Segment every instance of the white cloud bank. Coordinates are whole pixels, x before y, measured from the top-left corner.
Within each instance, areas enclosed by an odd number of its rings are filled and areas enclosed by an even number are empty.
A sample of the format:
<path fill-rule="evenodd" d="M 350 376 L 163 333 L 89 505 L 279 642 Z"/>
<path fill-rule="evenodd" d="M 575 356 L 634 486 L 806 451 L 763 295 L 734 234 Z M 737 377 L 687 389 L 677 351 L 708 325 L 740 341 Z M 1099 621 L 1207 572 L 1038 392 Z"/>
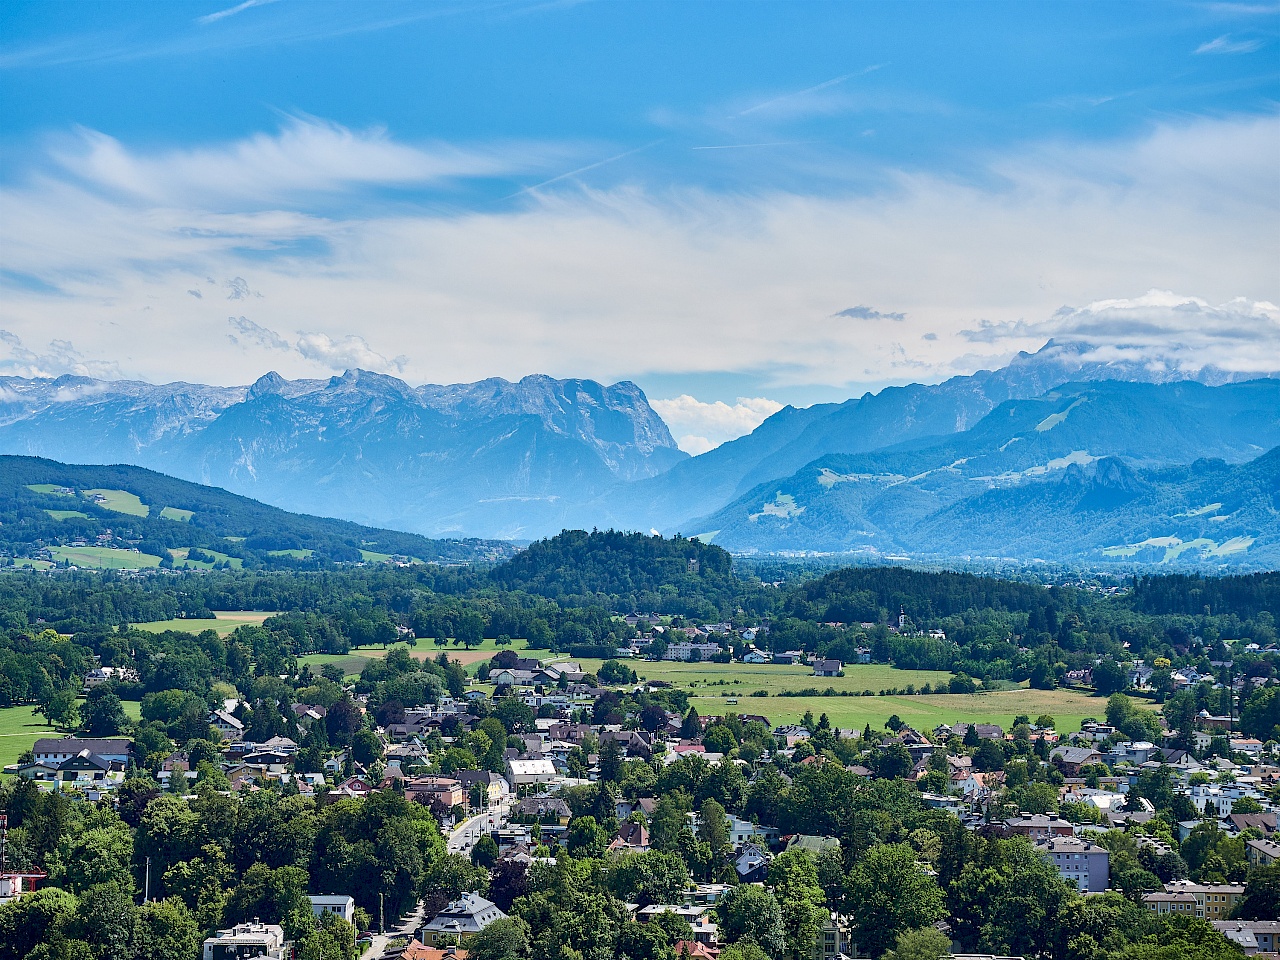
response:
<path fill-rule="evenodd" d="M 1208 367 L 1228 373 L 1280 372 L 1280 307 L 1266 301 L 1253 301 L 1240 297 L 1215 307 L 1201 298 L 1153 289 L 1141 297 L 1100 300 L 1079 308 L 1064 308 L 1042 322 L 983 323 L 963 335 L 979 343 L 1003 343 L 1033 351 L 1050 338 L 1088 344 L 1090 349 L 1079 357 L 1090 362 L 1142 364 L 1156 374 L 1191 374 Z"/>
<path fill-rule="evenodd" d="M 977 181 L 890 171 L 875 192 L 819 197 L 777 192 L 725 195 L 673 188 L 652 192 L 639 185 L 599 193 L 571 185 L 479 211 L 344 201 L 383 187 L 419 186 L 469 178 L 553 172 L 556 147 L 530 151 L 401 144 L 383 131 L 355 132 L 322 121 L 290 120 L 279 133 L 195 150 L 145 153 L 93 132 L 58 146 L 38 168 L 0 188 L 1 326 L 25 343 L 74 342 L 80 356 L 109 358 L 128 376 L 247 383 L 274 366 L 287 376 L 311 376 L 353 363 L 397 373 L 414 382 L 453 382 L 536 372 L 608 380 L 654 374 L 751 373 L 764 397 L 775 387 L 937 379 L 991 365 L 1072 325 L 1100 336 L 1123 317 L 1177 330 L 1193 351 L 1198 323 L 1241 324 L 1246 336 L 1213 338 L 1213 362 L 1231 370 L 1268 368 L 1275 348 L 1274 315 L 1263 304 L 1280 302 L 1279 116 L 1170 122 L 1138 138 L 1104 145 L 1043 144 L 991 160 Z M 1128 307 L 1098 306 L 1151 289 L 1182 291 L 1199 299 Z M 703 418 L 683 434 L 714 442 L 714 420 Z M 1242 313 L 1229 306 L 1239 296 L 1252 305 Z"/>
<path fill-rule="evenodd" d="M 671 429 L 681 449 L 693 455 L 701 454 L 723 443 L 751 432 L 766 419 L 783 408 L 783 404 L 763 397 L 751 398 L 739 397 L 733 406 L 722 401 L 702 402 L 690 395 L 685 394 L 672 399 L 651 400 L 651 405 Z"/>

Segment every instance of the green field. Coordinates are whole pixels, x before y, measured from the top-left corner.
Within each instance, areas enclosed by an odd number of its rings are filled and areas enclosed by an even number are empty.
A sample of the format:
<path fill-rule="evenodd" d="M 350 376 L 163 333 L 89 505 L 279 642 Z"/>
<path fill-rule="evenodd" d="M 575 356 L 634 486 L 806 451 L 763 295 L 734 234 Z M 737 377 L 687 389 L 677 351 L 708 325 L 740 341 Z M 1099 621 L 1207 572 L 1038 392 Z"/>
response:
<path fill-rule="evenodd" d="M 197 634 L 208 629 L 212 629 L 221 636 L 228 635 L 240 626 L 248 624 L 260 624 L 266 619 L 276 615 L 271 612 L 215 611 L 215 619 L 206 619 L 184 618 L 134 624 L 139 629 L 157 633 L 172 630 Z"/>
<path fill-rule="evenodd" d="M 166 519 L 181 522 L 189 522 L 194 515 L 194 511 L 165 506 L 160 513 L 160 517 Z"/>
<path fill-rule="evenodd" d="M 55 546 L 49 548 L 50 552 L 58 562 L 65 561 L 82 568 L 110 569 L 137 569 L 158 567 L 160 561 L 158 557 L 127 550 L 99 547 L 75 547 Z"/>
<path fill-rule="evenodd" d="M 0 767 L 16 762 L 20 754 L 33 746 L 36 740 L 42 737 L 60 737 L 64 733 L 45 723 L 43 717 L 35 714 L 31 705 L 0 708 Z M 136 701 L 122 701 L 122 707 L 126 715 L 135 721 L 140 717 L 140 703 Z"/>
<path fill-rule="evenodd" d="M 817 718 L 825 712 L 834 726 L 849 729 L 860 729 L 869 723 L 879 729 L 892 714 L 921 732 L 931 730 L 939 724 L 961 721 L 997 723 L 1009 730 L 1016 715 L 1025 714 L 1033 719 L 1042 714 L 1054 716 L 1058 733 L 1075 732 L 1086 717 L 1105 717 L 1106 699 L 1064 690 L 1046 691 L 1020 689 L 1011 691 L 969 695 L 949 694 L 922 696 L 852 697 L 736 697 L 738 704 L 727 704 L 724 697 L 693 696 L 690 701 L 701 715 L 721 715 L 730 711 L 765 715 L 774 725 L 799 721 L 808 710 Z"/>
<path fill-rule="evenodd" d="M 15 568 L 33 569 L 42 571 L 49 569 L 53 566 L 52 562 L 46 560 L 30 558 L 15 558 L 14 563 Z"/>
<path fill-rule="evenodd" d="M 33 714 L 31 705 L 0 708 L 0 767 L 16 762 L 22 752 L 32 747 L 36 739 L 47 736 L 60 736 L 59 732 L 53 727 L 46 724 L 43 717 Z"/>
<path fill-rule="evenodd" d="M 188 560 L 188 552 L 190 548 L 174 548 L 169 551 L 174 561 L 174 567 L 178 569 L 193 569 L 212 570 L 216 562 L 228 561 L 233 569 L 242 569 L 243 562 L 240 558 L 232 557 L 223 553 L 205 548 L 200 548 L 204 552 L 215 557 L 215 562 Z"/>
<path fill-rule="evenodd" d="M 341 668 L 346 676 L 357 676 L 374 657 L 357 654 L 334 654 L 316 653 L 297 658 L 300 665 L 305 664 L 310 665 L 317 674 L 320 668 L 326 665 L 335 664 Z"/>
<path fill-rule="evenodd" d="M 275 550 L 266 552 L 268 556 L 279 557 L 290 557 L 296 559 L 309 559 L 314 555 L 314 551 L 307 549 L 286 549 L 284 550 Z"/>
<path fill-rule="evenodd" d="M 49 495 L 72 497 L 74 493 L 66 493 L 60 485 L 43 483 L 45 484 L 30 484 L 26 487 L 34 492 Z"/>
<path fill-rule="evenodd" d="M 770 665 L 636 661 L 625 661 L 642 679 L 666 681 L 695 692 L 707 691 L 708 695 L 725 687 L 733 688 L 726 696 L 745 696 L 755 690 L 763 689 L 774 695 L 781 691 L 797 691 L 810 688 L 863 692 L 895 688 L 904 689 L 910 684 L 918 689 L 928 682 L 931 687 L 947 683 L 951 676 L 950 672 L 901 670 L 884 665 L 846 665 L 843 677 L 814 677 L 812 667 L 797 665 Z M 585 672 L 596 672 L 603 660 L 579 660 Z"/>
<path fill-rule="evenodd" d="M 45 512 L 50 515 L 53 519 L 61 521 L 70 518 L 80 518 L 89 519 L 88 515 L 78 510 L 60 510 L 46 509 Z"/>
<path fill-rule="evenodd" d="M 104 509 L 139 517 L 146 517 L 149 512 L 149 507 L 141 501 L 137 495 L 122 490 L 102 489 L 83 490 L 84 495 L 90 499 L 100 495 L 103 499 L 95 502 Z"/>

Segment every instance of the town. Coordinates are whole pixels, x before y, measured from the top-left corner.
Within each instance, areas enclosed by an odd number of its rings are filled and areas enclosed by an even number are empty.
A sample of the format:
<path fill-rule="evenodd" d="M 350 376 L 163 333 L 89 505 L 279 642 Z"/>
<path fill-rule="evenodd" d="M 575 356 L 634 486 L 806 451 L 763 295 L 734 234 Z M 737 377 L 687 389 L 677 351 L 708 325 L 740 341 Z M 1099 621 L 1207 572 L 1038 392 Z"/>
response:
<path fill-rule="evenodd" d="M 73 732 L 41 736 L 5 771 L 1 957 L 43 956 L 113 910 L 129 917 L 121 956 L 349 960 L 414 960 L 585 957 L 659 958 L 1028 957 L 1264 956 L 1278 951 L 1280 754 L 1273 677 L 1280 654 L 1263 612 L 1229 639 L 1191 638 L 1184 656 L 1074 656 L 1052 672 L 1058 703 L 1094 712 L 1076 719 L 1029 712 L 995 722 L 990 702 L 1035 705 L 1037 692 L 954 673 L 937 688 L 813 696 L 802 684 L 850 682 L 894 644 L 945 645 L 964 623 L 916 626 L 902 604 L 879 621 L 818 621 L 830 643 L 789 645 L 795 629 L 773 617 L 713 620 L 653 613 L 612 615 L 617 640 L 548 644 L 604 657 L 572 656 L 506 638 L 420 651 L 411 626 L 385 645 L 341 654 L 290 655 L 287 617 L 226 632 L 100 632 L 86 646 L 51 629 L 11 632 L 11 649 L 84 664 L 78 691 L 35 707 Z M 809 705 L 907 710 L 943 699 L 953 717 L 926 727 L 891 713 L 878 723 L 844 726 Z"/>

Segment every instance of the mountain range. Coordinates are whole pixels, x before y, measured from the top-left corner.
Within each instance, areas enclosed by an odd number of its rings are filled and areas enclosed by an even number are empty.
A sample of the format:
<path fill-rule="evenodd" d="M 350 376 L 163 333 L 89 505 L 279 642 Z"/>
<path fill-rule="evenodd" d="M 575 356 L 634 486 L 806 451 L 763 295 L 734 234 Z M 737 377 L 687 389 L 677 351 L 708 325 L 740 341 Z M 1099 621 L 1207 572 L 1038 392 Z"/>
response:
<path fill-rule="evenodd" d="M 1004 367 L 928 385 L 893 387 L 841 403 L 782 409 L 749 434 L 695 458 L 682 453 L 638 386 L 543 377 L 415 387 L 387 376 L 357 370 L 326 380 L 287 380 L 271 372 L 250 386 L 160 385 L 65 376 L 55 379 L 0 378 L 0 452 L 81 463 L 128 462 L 302 512 L 439 537 L 534 538 L 568 527 L 613 527 L 700 535 L 739 553 L 858 552 L 874 557 L 1047 559 L 1089 563 L 1170 562 L 1242 567 L 1275 564 L 1280 505 L 1273 448 L 1280 444 L 1280 378 L 1251 379 L 1210 368 L 1191 373 L 1134 362 L 1098 362 L 1089 344 L 1051 342 L 1035 354 L 1020 354 Z"/>
<path fill-rule="evenodd" d="M 531 376 L 515 384 L 497 378 L 466 385 L 410 387 L 401 380 L 363 370 L 328 379 L 288 381 L 271 372 L 249 386 L 232 388 L 179 383 L 160 385 L 65 376 L 54 379 L 0 378 L 0 453 L 45 457 L 66 462 L 136 464 L 199 483 L 219 486 L 290 510 L 440 536 L 483 535 L 506 538 L 534 536 L 567 525 L 571 505 L 597 496 L 615 484 L 655 475 L 686 458 L 637 386 Z"/>

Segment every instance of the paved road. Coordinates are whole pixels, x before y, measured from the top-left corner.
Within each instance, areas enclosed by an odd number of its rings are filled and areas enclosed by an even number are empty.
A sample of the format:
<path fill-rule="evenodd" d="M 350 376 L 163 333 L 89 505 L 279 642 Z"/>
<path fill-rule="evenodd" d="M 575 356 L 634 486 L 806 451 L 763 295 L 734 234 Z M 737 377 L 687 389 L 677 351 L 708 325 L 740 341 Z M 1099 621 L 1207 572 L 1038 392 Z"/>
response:
<path fill-rule="evenodd" d="M 370 945 L 361 955 L 361 960 L 377 960 L 385 951 L 388 942 L 393 939 L 405 937 L 411 938 L 423 921 L 423 907 L 420 901 L 414 910 L 401 919 L 392 921 L 386 934 L 375 935 Z"/>
<path fill-rule="evenodd" d="M 509 808 L 504 805 L 491 812 L 485 811 L 469 818 L 458 825 L 451 833 L 447 841 L 447 852 L 468 855 L 480 837 L 503 824 Z"/>

